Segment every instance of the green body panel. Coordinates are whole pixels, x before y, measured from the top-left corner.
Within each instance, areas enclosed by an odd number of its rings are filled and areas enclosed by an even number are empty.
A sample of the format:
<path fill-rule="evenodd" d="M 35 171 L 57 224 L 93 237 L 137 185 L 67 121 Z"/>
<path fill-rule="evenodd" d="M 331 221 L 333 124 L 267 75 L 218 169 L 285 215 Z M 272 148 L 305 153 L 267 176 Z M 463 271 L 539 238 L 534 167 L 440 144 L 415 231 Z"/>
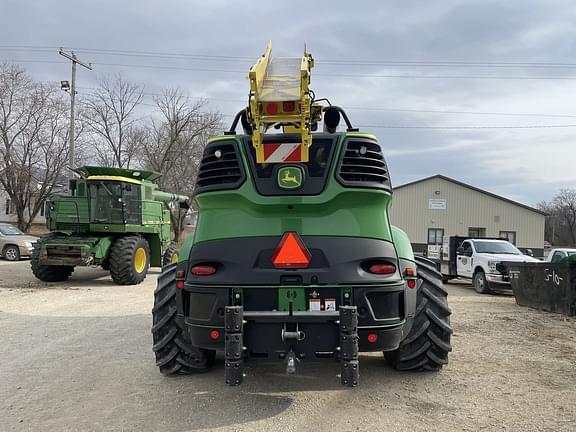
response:
<path fill-rule="evenodd" d="M 188 261 L 188 258 L 190 254 L 191 249 L 194 243 L 195 233 L 195 232 L 187 236 L 184 240 L 180 247 L 179 256 L 179 262 Z"/>
<path fill-rule="evenodd" d="M 392 194 L 384 190 L 365 188 L 349 188 L 341 186 L 335 178 L 336 162 L 346 138 L 353 137 L 375 139 L 374 135 L 358 133 L 341 133 L 336 142 L 336 147 L 324 191 L 320 195 L 298 196 L 263 196 L 258 193 L 253 184 L 252 173 L 246 169 L 246 180 L 239 189 L 202 193 L 196 196 L 195 201 L 199 210 L 197 223 L 193 241 L 186 241 L 181 249 L 181 260 L 186 259 L 193 244 L 211 240 L 260 236 L 278 236 L 287 231 L 296 231 L 301 235 L 362 237 L 392 241 L 392 235 L 387 216 Z M 235 139 L 238 144 L 244 165 L 248 168 L 247 157 L 240 137 L 226 136 L 211 139 L 210 142 Z"/>
<path fill-rule="evenodd" d="M 93 253 L 96 259 L 103 260 L 107 258 L 114 240 L 114 238 L 108 236 L 106 237 L 101 237 L 95 247 Z"/>
<path fill-rule="evenodd" d="M 194 242 L 240 237 L 280 235 L 287 231 L 296 231 L 301 235 L 365 237 L 378 239 L 391 240 L 391 234 L 385 213 L 391 198 L 389 193 L 379 190 L 360 189 L 354 190 L 344 188 L 334 181 L 330 182 L 325 192 L 317 196 L 297 196 L 265 197 L 258 195 L 249 181 L 236 191 L 205 193 L 196 197 L 199 212 Z"/>
<path fill-rule="evenodd" d="M 159 172 L 86 166 L 77 169 L 84 177 L 76 180 L 73 195 L 55 195 L 50 198 L 47 219 L 47 227 L 52 231 L 61 231 L 72 235 L 45 242 L 43 248 L 50 247 L 54 254 L 48 261 L 48 253 L 41 253 L 42 263 L 52 265 L 73 265 L 102 264 L 108 257 L 115 238 L 121 235 L 139 234 L 146 238 L 150 246 L 151 255 L 150 260 L 152 266 L 161 266 L 163 251 L 171 244 L 170 231 L 170 210 L 165 203 L 171 201 L 187 203 L 189 197 L 156 190 L 157 186 L 153 181 L 160 177 Z"/>
<path fill-rule="evenodd" d="M 397 254 L 399 258 L 403 258 L 414 262 L 414 256 L 412 247 L 409 239 L 407 235 L 404 231 L 397 227 L 392 225 L 392 235 Z"/>

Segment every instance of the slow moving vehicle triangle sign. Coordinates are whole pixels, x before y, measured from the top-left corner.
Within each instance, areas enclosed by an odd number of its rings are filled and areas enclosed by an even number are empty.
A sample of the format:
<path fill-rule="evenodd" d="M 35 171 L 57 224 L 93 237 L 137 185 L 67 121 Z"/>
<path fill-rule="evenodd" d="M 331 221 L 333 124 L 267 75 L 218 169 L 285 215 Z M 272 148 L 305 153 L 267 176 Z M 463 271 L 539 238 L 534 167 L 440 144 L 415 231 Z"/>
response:
<path fill-rule="evenodd" d="M 295 232 L 286 232 L 273 256 L 272 261 L 275 268 L 307 268 L 311 259 L 311 255 L 299 235 Z"/>

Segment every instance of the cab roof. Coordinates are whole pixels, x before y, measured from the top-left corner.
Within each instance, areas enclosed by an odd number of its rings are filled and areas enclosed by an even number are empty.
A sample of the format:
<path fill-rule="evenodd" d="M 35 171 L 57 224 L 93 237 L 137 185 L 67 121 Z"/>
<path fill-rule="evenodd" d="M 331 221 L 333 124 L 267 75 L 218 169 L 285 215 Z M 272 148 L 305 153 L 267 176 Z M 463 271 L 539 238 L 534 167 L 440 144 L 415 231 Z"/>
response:
<path fill-rule="evenodd" d="M 132 169 L 107 167 L 89 166 L 83 166 L 75 169 L 75 171 L 85 178 L 91 176 L 108 176 L 123 177 L 136 180 L 143 180 L 154 181 L 162 176 L 159 172 L 135 169 Z"/>

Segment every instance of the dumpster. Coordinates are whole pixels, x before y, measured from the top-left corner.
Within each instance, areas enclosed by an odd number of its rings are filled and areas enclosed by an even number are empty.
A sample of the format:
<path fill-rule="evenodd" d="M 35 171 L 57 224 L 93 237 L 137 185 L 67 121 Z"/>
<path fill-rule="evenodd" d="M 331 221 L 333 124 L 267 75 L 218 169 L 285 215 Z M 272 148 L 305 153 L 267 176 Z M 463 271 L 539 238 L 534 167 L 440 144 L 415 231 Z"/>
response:
<path fill-rule="evenodd" d="M 507 262 L 506 264 L 509 270 L 510 280 L 517 304 L 545 311 L 563 314 L 569 316 L 576 316 L 576 263 L 567 262 L 557 263 L 525 263 Z"/>

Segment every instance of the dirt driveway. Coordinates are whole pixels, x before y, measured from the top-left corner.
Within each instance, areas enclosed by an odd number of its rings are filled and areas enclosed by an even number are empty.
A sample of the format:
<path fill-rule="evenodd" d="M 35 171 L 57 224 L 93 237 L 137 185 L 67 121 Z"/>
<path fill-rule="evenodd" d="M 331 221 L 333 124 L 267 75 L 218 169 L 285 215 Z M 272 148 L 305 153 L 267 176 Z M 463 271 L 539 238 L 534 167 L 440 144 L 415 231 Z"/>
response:
<path fill-rule="evenodd" d="M 354 389 L 342 388 L 336 377 L 338 365 L 301 364 L 296 376 L 284 376 L 282 364 L 250 364 L 244 386 L 230 389 L 223 384 L 223 363 L 220 358 L 211 374 L 163 378 L 156 370 L 151 349 L 150 316 L 156 273 L 149 275 L 144 284 L 132 287 L 116 287 L 102 270 L 79 269 L 66 284 L 42 284 L 31 276 L 28 262 L 12 263 L 0 261 L 0 431 L 196 431 L 435 431 L 576 431 L 576 320 L 519 307 L 511 296 L 499 295 L 481 296 L 465 285 L 449 285 L 454 329 L 453 350 L 449 365 L 440 373 L 399 373 L 390 369 L 380 355 L 361 356 L 361 386 Z"/>

